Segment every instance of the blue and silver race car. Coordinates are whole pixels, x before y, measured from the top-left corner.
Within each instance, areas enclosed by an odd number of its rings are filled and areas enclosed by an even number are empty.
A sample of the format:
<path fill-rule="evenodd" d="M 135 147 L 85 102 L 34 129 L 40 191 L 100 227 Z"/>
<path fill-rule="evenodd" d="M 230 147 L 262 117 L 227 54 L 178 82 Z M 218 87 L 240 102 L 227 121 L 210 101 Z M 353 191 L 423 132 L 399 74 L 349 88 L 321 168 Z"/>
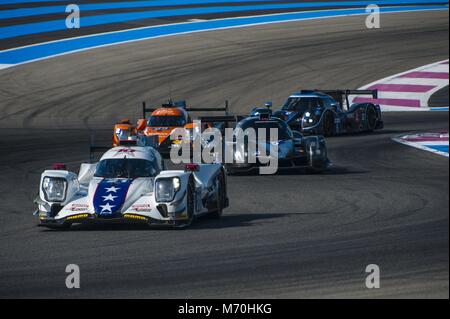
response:
<path fill-rule="evenodd" d="M 375 100 L 378 94 L 376 90 L 303 90 L 288 97 L 282 108 L 274 112 L 273 116 L 283 120 L 294 130 L 300 131 L 305 134 L 318 134 L 326 136 L 330 136 L 348 133 L 367 132 L 371 132 L 377 129 L 383 129 L 383 124 L 380 106 L 372 103 L 356 103 L 350 105 L 349 98 L 350 95 L 371 95 Z"/>
<path fill-rule="evenodd" d="M 283 120 L 272 116 L 270 110 L 262 108 L 257 108 L 252 111 L 249 117 L 239 120 L 235 128 L 235 133 L 240 131 L 245 132 L 253 131 L 257 133 L 253 137 L 246 135 L 243 143 L 234 142 L 233 154 L 234 162 L 225 164 L 228 174 L 243 173 L 253 171 L 264 166 L 274 158 L 277 162 L 277 169 L 296 168 L 305 169 L 315 172 L 322 172 L 330 168 L 332 164 L 328 158 L 327 147 L 323 136 L 304 136 L 300 133 L 291 129 Z M 276 141 L 269 137 L 274 129 L 277 133 Z M 252 143 L 258 147 L 252 151 L 250 146 Z M 277 145 L 275 150 L 271 149 L 271 145 Z M 263 134 L 264 139 L 260 138 L 259 134 Z M 237 147 L 240 143 L 242 147 Z"/>

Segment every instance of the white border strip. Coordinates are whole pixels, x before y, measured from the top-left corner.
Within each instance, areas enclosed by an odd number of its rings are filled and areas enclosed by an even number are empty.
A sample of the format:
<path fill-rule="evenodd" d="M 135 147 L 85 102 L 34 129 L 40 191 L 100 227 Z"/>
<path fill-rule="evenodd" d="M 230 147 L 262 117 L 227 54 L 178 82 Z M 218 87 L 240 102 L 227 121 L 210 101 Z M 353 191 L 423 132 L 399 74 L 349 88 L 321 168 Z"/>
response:
<path fill-rule="evenodd" d="M 444 152 L 433 149 L 417 143 L 411 142 L 406 141 L 399 137 L 395 138 L 392 138 L 394 141 L 404 145 L 410 146 L 412 147 L 426 151 L 449 158 L 449 153 Z"/>
<path fill-rule="evenodd" d="M 421 104 L 419 108 L 407 107 L 406 110 L 415 111 L 430 110 L 429 101 L 432 95 L 441 89 L 449 85 L 449 80 L 435 80 L 436 87 L 433 89 L 425 93 L 420 93 L 421 97 L 420 100 Z M 389 84 L 389 81 L 395 78 L 398 78 L 407 73 L 419 71 L 428 69 L 436 66 L 443 65 L 442 63 L 450 61 L 446 59 L 436 62 L 432 63 L 422 66 L 389 76 L 385 78 L 378 80 L 363 86 L 361 89 L 366 89 L 374 85 L 381 84 Z M 382 106 L 383 111 L 395 111 L 396 109 L 401 110 L 405 109 L 405 107 L 393 106 Z M 425 79 L 423 84 L 428 84 Z M 447 66 L 447 73 L 448 71 L 448 64 Z"/>

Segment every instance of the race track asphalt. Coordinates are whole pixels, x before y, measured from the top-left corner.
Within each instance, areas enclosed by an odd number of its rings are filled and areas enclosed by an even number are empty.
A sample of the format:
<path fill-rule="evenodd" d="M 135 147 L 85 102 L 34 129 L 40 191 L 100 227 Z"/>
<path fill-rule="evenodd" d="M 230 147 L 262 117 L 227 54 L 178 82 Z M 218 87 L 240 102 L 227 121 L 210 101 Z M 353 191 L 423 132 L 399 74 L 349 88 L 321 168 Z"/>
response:
<path fill-rule="evenodd" d="M 218 106 L 229 98 L 234 112 L 243 112 L 270 99 L 277 105 L 290 93 L 301 88 L 354 88 L 395 73 L 448 58 L 448 11 L 382 15 L 380 30 L 365 30 L 363 16 L 278 24 L 179 36 L 98 49 L 20 66 L 0 71 L 0 297 L 39 298 L 109 298 L 282 297 L 389 297 L 449 297 L 449 196 L 449 159 L 392 142 L 391 138 L 406 132 L 448 128 L 448 112 L 385 113 L 385 130 L 376 133 L 328 138 L 330 158 L 336 166 L 328 173 L 319 176 L 293 172 L 272 176 L 233 176 L 228 180 L 231 205 L 221 220 L 202 218 L 187 230 L 151 230 L 135 226 L 76 227 L 70 232 L 51 231 L 40 228 L 31 214 L 40 172 L 54 162 L 64 162 L 74 169 L 87 158 L 90 135 L 95 133 L 96 142 L 109 142 L 112 122 L 122 117 L 137 118 L 142 99 L 158 103 L 169 97 L 186 99 L 194 106 Z M 81 290 L 68 290 L 65 286 L 65 266 L 77 263 L 81 269 Z M 365 289 L 365 269 L 368 264 L 378 264 L 381 270 L 381 289 Z"/>

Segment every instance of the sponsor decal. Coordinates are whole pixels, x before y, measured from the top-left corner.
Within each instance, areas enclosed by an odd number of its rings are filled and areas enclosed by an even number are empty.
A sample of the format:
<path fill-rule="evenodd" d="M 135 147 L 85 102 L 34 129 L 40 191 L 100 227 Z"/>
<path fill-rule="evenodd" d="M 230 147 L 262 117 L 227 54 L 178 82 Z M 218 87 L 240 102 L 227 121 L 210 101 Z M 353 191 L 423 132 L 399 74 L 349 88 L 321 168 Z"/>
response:
<path fill-rule="evenodd" d="M 117 153 L 121 153 L 132 156 L 136 155 L 134 153 L 138 150 L 127 148 L 122 148 L 124 149 L 119 149 L 117 152 Z"/>
<path fill-rule="evenodd" d="M 86 204 L 76 204 L 74 203 L 67 209 L 73 212 L 83 212 L 85 211 L 90 207 Z"/>
<path fill-rule="evenodd" d="M 136 212 L 151 212 L 152 210 L 152 205 L 148 204 L 139 204 L 135 205 L 132 205 L 131 209 Z"/>

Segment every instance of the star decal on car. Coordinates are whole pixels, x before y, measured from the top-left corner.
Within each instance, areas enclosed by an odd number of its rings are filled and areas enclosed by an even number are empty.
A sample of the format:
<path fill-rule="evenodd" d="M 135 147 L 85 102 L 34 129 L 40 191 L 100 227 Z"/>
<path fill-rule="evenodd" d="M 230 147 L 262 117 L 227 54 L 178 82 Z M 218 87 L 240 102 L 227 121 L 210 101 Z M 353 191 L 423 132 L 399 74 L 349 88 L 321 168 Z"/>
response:
<path fill-rule="evenodd" d="M 107 195 L 109 196 L 101 196 L 103 197 L 103 201 L 110 201 L 114 202 L 114 199 L 118 197 L 119 196 L 114 196 L 111 194 Z"/>
<path fill-rule="evenodd" d="M 105 188 L 105 192 L 108 193 L 114 192 L 115 193 L 119 190 L 121 189 L 119 188 L 114 187 L 116 186 L 111 186 L 113 187 Z"/>
<path fill-rule="evenodd" d="M 100 205 L 100 208 L 102 208 L 101 213 L 107 212 L 111 213 L 112 212 L 112 208 L 116 206 L 115 205 L 111 205 L 108 203 L 105 205 Z"/>

